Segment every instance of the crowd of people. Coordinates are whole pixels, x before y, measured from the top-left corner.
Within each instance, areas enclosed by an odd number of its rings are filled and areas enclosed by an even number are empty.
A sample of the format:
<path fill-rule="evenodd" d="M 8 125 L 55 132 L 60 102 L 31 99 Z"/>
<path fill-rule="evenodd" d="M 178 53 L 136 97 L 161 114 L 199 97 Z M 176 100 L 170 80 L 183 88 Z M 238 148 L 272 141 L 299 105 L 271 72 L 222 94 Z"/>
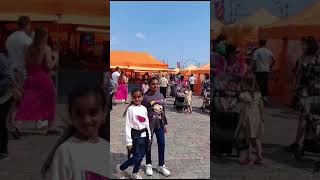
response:
<path fill-rule="evenodd" d="M 162 72 L 162 73 L 155 74 L 151 76 L 147 73 L 143 76 L 142 82 L 138 84 L 138 87 L 142 89 L 143 94 L 146 94 L 150 89 L 149 82 L 152 77 L 157 78 L 159 82 L 159 90 L 163 97 L 166 102 L 168 92 L 170 89 L 170 96 L 174 98 L 177 96 L 177 92 L 183 92 L 185 96 L 185 104 L 189 107 L 189 111 L 191 114 L 192 104 L 191 106 L 192 99 L 192 95 L 195 91 L 195 87 L 198 82 L 192 73 L 189 77 L 184 77 L 181 73 L 175 74 L 167 74 Z M 111 98 L 110 105 L 110 109 L 112 109 L 112 106 L 118 103 L 124 102 L 128 105 L 129 83 L 129 79 L 126 75 L 125 71 L 121 71 L 119 67 L 116 67 L 114 71 L 111 75 L 111 80 L 110 84 L 111 88 L 110 92 Z M 210 83 L 209 74 L 205 74 L 203 81 L 199 82 L 201 85 L 201 93 L 204 97 L 207 92 L 209 97 L 210 87 Z"/>
<path fill-rule="evenodd" d="M 269 77 L 276 62 L 272 53 L 266 46 L 267 40 L 259 40 L 259 47 L 255 48 L 246 54 L 242 48 L 226 41 L 227 37 L 221 35 L 215 40 L 212 54 L 214 62 L 214 87 L 216 91 L 225 90 L 224 97 L 215 102 L 214 106 L 220 109 L 218 111 L 228 111 L 230 107 L 236 104 L 240 106 L 240 114 L 235 133 L 236 145 L 239 151 L 239 160 L 240 164 L 250 164 L 252 163 L 263 164 L 261 139 L 264 131 L 264 121 L 263 116 L 265 104 L 270 104 L 268 97 L 268 89 Z M 293 71 L 296 79 L 294 92 L 295 92 L 294 104 L 300 109 L 300 114 L 296 139 L 290 146 L 286 147 L 287 151 L 303 154 L 303 150 L 306 149 L 306 136 L 313 144 L 313 148 L 318 143 L 316 139 L 320 137 L 315 131 L 317 122 L 316 118 L 319 113 L 316 107 L 319 103 L 319 78 L 320 68 L 319 45 L 315 38 L 311 37 L 304 37 L 301 41 L 303 52 L 302 56 L 297 60 L 296 65 Z M 253 148 L 256 153 L 252 154 Z"/>
<path fill-rule="evenodd" d="M 37 28 L 33 31 L 31 31 L 31 22 L 30 18 L 26 16 L 21 16 L 18 21 L 18 30 L 12 33 L 6 40 L 6 53 L 1 55 L 1 61 L 2 68 L 1 72 L 2 76 L 1 81 L 1 142 L 1 154 L 7 156 L 8 133 L 6 124 L 9 124 L 9 130 L 16 139 L 20 138 L 21 134 L 17 126 L 17 122 L 30 121 L 34 121 L 37 129 L 44 129 L 48 132 L 53 132 L 57 131 L 53 127 L 53 123 L 55 119 L 56 99 L 56 91 L 54 83 L 55 71 L 58 61 L 58 54 L 56 46 L 50 47 L 48 43 L 48 32 L 43 28 Z"/>
<path fill-rule="evenodd" d="M 6 42 L 6 51 L 0 55 L 0 156 L 0 160 L 5 160 L 9 155 L 8 141 L 10 135 L 17 139 L 21 139 L 21 135 L 18 123 L 27 122 L 34 122 L 37 130 L 44 130 L 46 135 L 53 133 L 57 135 L 61 133 L 61 129 L 56 129 L 54 125 L 56 119 L 56 101 L 57 97 L 56 88 L 54 82 L 56 79 L 55 75 L 58 68 L 59 53 L 58 44 L 49 37 L 49 33 L 45 28 L 39 27 L 31 29 L 31 19 L 26 16 L 21 16 L 18 20 L 18 29 L 7 37 Z M 54 179 L 66 180 L 75 179 L 92 179 L 96 178 L 105 179 L 110 176 L 108 164 L 109 159 L 106 155 L 108 152 L 107 116 L 106 99 L 106 85 L 103 81 L 103 87 L 98 82 L 96 87 L 91 86 L 84 83 L 80 86 L 74 87 L 68 98 L 68 109 L 70 120 L 69 127 L 65 129 L 51 151 L 48 150 L 49 154 L 41 170 L 43 179 L 53 180 Z M 88 156 L 87 152 L 93 152 L 95 156 Z"/>

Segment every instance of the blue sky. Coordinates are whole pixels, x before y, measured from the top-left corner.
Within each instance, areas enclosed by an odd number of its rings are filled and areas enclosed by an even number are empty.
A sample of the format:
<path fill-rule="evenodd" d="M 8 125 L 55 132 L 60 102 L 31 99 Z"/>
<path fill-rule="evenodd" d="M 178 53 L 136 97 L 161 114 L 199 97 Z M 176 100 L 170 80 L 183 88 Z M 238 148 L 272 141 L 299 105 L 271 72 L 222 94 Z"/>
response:
<path fill-rule="evenodd" d="M 186 65 L 201 63 L 199 64 L 202 65 L 209 63 L 210 53 L 210 1 L 191 2 L 149 2 L 145 1 L 137 2 L 121 2 L 111 1 L 110 6 L 110 21 L 111 51 L 118 51 L 147 52 L 160 60 L 165 59 L 171 68 L 175 68 L 177 61 L 181 61 L 182 53 L 181 47 L 183 44 L 183 57 L 184 61 L 190 60 Z"/>
<path fill-rule="evenodd" d="M 315 2 L 320 0 L 225 0 L 225 19 L 228 20 L 230 16 L 230 11 L 231 7 L 230 5 L 232 1 L 235 5 L 237 1 L 238 2 L 241 2 L 238 12 L 239 16 L 247 16 L 251 14 L 256 10 L 262 8 L 264 8 L 276 16 L 280 16 L 281 15 L 279 7 L 276 5 L 276 1 L 287 2 L 288 4 L 288 14 L 289 16 L 294 14 L 313 4 Z"/>

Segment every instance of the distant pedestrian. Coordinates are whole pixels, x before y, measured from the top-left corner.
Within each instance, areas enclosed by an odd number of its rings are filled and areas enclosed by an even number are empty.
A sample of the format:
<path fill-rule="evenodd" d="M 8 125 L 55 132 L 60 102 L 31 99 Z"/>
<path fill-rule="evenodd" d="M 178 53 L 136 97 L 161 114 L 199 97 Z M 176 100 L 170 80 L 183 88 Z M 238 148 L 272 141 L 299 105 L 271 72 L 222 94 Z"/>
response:
<path fill-rule="evenodd" d="M 191 88 L 187 86 L 185 92 L 185 102 L 187 106 L 187 109 L 188 113 L 192 113 L 192 92 Z"/>
<path fill-rule="evenodd" d="M 192 92 L 194 92 L 194 87 L 196 83 L 196 79 L 193 75 L 192 73 L 189 79 L 188 78 L 188 83 Z"/>
<path fill-rule="evenodd" d="M 159 80 L 160 89 L 160 93 L 163 95 L 165 100 L 166 100 L 167 89 L 169 85 L 168 79 L 166 78 L 164 74 L 162 74 L 162 76 Z"/>
<path fill-rule="evenodd" d="M 149 85 L 148 80 L 145 80 L 143 84 L 142 83 L 142 87 L 143 95 L 147 93 L 149 89 Z"/>
<path fill-rule="evenodd" d="M 269 74 L 275 62 L 274 57 L 272 53 L 266 46 L 266 40 L 260 40 L 259 45 L 260 43 L 260 48 L 259 48 L 255 51 L 253 56 L 255 65 L 255 70 L 257 82 L 261 91 L 262 96 L 264 101 L 268 102 L 267 95 L 268 97 L 268 86 Z"/>

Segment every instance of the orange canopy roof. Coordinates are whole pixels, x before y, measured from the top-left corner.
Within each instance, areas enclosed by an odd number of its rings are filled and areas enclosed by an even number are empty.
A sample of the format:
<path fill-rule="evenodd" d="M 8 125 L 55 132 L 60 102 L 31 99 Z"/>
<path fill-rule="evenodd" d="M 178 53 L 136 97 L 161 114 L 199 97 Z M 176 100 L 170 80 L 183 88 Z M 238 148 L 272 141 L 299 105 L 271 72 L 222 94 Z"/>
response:
<path fill-rule="evenodd" d="M 168 64 L 163 63 L 155 58 L 149 54 L 145 52 L 132 52 L 116 51 L 112 51 L 110 54 L 110 64 L 112 67 L 119 66 L 128 66 L 128 69 L 130 66 L 135 67 L 139 67 L 140 70 L 142 68 L 140 67 L 153 68 L 168 69 Z"/>
<path fill-rule="evenodd" d="M 320 24 L 319 20 L 320 14 L 320 2 L 316 3 L 295 15 L 279 21 L 268 26 L 266 26 L 260 29 L 259 36 L 262 38 L 279 38 L 299 39 L 304 36 L 311 36 L 320 37 Z"/>
<path fill-rule="evenodd" d="M 110 12 L 110 1 L 104 0 L 93 0 L 95 1 L 87 0 L 28 0 L 27 2 L 23 2 L 23 4 L 21 0 L 10 0 L 6 1 L 1 1 L 0 12 L 9 12 L 13 13 L 17 12 L 21 13 L 30 12 L 36 13 L 53 14 L 74 14 L 86 16 L 97 16 L 101 17 L 105 16 L 109 16 Z"/>
<path fill-rule="evenodd" d="M 5 21 L 17 21 L 18 16 L 25 15 L 29 15 L 32 21 L 54 21 L 63 24 L 93 25 L 94 26 L 105 26 L 109 27 L 110 7 L 110 1 L 102 0 L 97 0 L 93 1 L 87 0 L 30 0 L 26 3 L 21 3 L 21 0 L 11 0 L 2 2 L 0 8 L 0 20 Z"/>

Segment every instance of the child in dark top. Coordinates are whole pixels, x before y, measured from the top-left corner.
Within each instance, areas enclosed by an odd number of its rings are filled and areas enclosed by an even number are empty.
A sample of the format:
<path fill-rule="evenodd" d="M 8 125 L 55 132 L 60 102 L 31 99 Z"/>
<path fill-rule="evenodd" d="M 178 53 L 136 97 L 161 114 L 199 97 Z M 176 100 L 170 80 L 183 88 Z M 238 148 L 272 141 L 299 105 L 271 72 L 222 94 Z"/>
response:
<path fill-rule="evenodd" d="M 165 176 L 169 176 L 170 172 L 164 164 L 165 144 L 165 125 L 167 125 L 167 120 L 165 114 L 165 108 L 164 99 L 163 95 L 159 92 L 159 82 L 157 78 L 152 78 L 149 83 L 149 90 L 145 95 L 141 105 L 143 105 L 147 108 L 149 121 L 150 121 L 151 138 L 151 142 L 152 144 L 152 139 L 154 132 L 156 135 L 158 146 L 159 166 L 158 171 L 164 175 Z M 152 167 L 151 162 L 151 148 L 149 148 L 146 154 L 146 175 L 151 176 L 153 175 Z"/>

